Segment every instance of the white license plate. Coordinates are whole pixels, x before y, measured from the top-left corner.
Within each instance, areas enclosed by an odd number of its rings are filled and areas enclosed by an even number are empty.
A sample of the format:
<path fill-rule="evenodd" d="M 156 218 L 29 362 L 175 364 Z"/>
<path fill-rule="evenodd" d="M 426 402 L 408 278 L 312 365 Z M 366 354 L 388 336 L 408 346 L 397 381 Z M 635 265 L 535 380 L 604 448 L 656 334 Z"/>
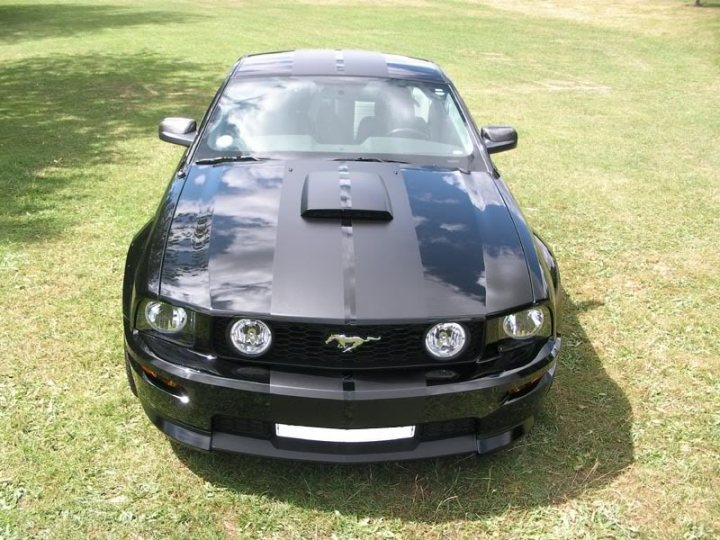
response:
<path fill-rule="evenodd" d="M 315 441 L 353 443 L 386 441 L 413 438 L 415 431 L 415 426 L 406 426 L 383 428 L 353 429 L 340 429 L 276 424 L 276 436 L 281 437 Z"/>

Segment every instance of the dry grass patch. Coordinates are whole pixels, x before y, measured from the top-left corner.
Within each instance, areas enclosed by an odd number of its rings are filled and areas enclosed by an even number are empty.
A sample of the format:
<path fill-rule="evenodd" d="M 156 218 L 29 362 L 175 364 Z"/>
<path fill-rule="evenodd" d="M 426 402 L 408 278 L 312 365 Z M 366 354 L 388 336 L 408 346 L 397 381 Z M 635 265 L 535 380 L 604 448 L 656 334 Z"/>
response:
<path fill-rule="evenodd" d="M 705 17 L 713 17 L 702 8 L 692 9 L 694 0 L 657 0 L 650 2 L 639 2 L 635 0 L 610 0 L 603 2 L 578 2 L 571 0 L 522 0 L 509 2 L 502 0 L 475 0 L 475 3 L 506 11 L 510 11 L 527 16 L 557 19 L 601 27 L 626 30 L 657 36 L 695 35 L 701 25 L 697 24 Z"/>

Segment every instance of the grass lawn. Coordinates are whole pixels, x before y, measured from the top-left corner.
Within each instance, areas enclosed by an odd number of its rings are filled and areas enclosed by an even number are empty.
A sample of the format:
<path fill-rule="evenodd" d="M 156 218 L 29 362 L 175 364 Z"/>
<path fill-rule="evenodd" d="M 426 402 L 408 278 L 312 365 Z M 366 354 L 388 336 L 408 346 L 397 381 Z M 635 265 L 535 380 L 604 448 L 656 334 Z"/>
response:
<path fill-rule="evenodd" d="M 0 0 L 0 527 L 0 538 L 168 537 L 387 538 L 716 538 L 720 529 L 720 2 L 694 9 L 692 0 L 536 0 L 295 2 L 125 1 L 32 4 Z M 350 467 L 297 464 L 234 456 L 197 454 L 172 446 L 149 422 L 126 386 L 123 364 L 120 298 L 125 251 L 132 236 L 151 216 L 182 150 L 158 141 L 155 126 L 166 115 L 199 117 L 234 60 L 243 53 L 299 47 L 367 48 L 431 58 L 447 68 L 480 124 L 509 122 L 521 133 L 519 147 L 495 159 L 532 222 L 553 246 L 560 261 L 567 297 L 562 329 L 565 339 L 557 379 L 534 431 L 509 450 L 490 456 Z"/>

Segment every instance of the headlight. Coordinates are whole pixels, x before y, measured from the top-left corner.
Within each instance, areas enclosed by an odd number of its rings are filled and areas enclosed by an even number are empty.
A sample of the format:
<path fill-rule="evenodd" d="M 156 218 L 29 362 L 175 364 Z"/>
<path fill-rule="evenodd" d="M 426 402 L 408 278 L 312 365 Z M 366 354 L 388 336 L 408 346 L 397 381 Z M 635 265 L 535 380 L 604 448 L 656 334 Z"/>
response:
<path fill-rule="evenodd" d="M 229 337 L 234 347 L 242 354 L 249 357 L 255 357 L 263 355 L 269 348 L 272 342 L 272 333 L 269 327 L 263 321 L 252 319 L 239 319 L 230 326 Z"/>
<path fill-rule="evenodd" d="M 467 335 L 463 326 L 457 323 L 451 322 L 436 324 L 427 331 L 425 335 L 425 346 L 428 353 L 435 358 L 442 360 L 448 360 L 456 357 L 463 352 L 467 341 Z"/>
<path fill-rule="evenodd" d="M 188 320 L 188 313 L 183 307 L 177 307 L 161 301 L 151 300 L 146 303 L 144 307 L 144 316 L 147 323 L 153 330 L 165 334 L 173 334 L 181 332 L 186 327 Z"/>
<path fill-rule="evenodd" d="M 145 299 L 140 302 L 136 314 L 135 327 L 139 330 L 156 336 L 169 341 L 184 345 L 191 346 L 195 342 L 196 320 L 196 313 L 188 309 L 172 305 L 163 301 L 152 299 Z"/>
<path fill-rule="evenodd" d="M 516 339 L 528 339 L 543 333 L 547 333 L 550 325 L 550 317 L 548 309 L 543 306 L 539 306 L 505 316 L 502 321 L 502 327 L 505 334 L 509 337 Z"/>

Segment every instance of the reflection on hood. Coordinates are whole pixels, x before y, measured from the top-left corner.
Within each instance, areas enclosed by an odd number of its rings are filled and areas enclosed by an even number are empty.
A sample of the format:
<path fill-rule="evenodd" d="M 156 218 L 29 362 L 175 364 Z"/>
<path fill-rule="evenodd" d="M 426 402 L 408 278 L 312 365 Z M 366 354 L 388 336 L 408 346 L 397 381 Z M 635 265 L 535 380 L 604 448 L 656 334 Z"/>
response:
<path fill-rule="evenodd" d="M 226 166 L 196 166 L 189 172 L 168 234 L 161 274 L 161 295 L 201 307 L 233 313 L 343 321 L 389 321 L 457 317 L 476 317 L 532 302 L 533 298 L 526 259 L 513 221 L 492 177 L 484 173 L 465 173 L 449 169 L 411 168 L 397 170 L 395 165 L 384 163 L 339 163 L 305 160 L 285 163 L 233 164 Z M 351 219 L 308 219 L 301 216 L 303 190 L 308 174 L 330 179 L 343 177 L 345 196 L 351 197 L 354 184 L 358 197 L 368 184 L 360 184 L 373 174 L 393 210 L 391 221 Z"/>

